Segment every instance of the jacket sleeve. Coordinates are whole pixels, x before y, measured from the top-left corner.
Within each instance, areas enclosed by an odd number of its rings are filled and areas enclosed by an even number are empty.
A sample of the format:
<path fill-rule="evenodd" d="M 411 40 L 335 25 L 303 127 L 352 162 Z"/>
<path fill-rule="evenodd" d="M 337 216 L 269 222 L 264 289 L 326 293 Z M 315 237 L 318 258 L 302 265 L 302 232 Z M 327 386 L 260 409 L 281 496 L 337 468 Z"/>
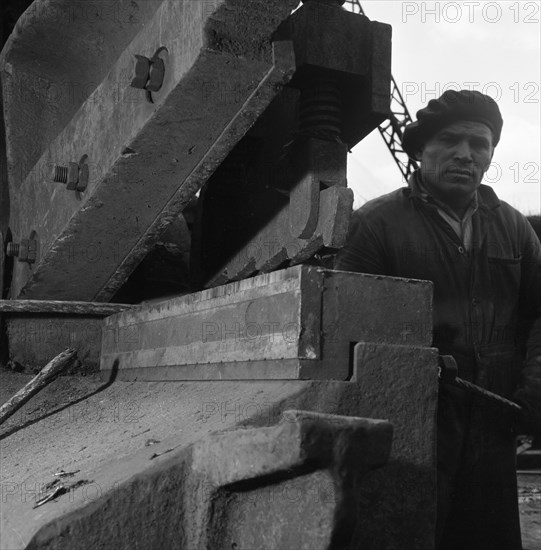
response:
<path fill-rule="evenodd" d="M 528 222 L 525 220 L 525 238 L 522 250 L 521 311 L 521 322 L 526 331 L 525 353 L 526 357 L 518 388 L 513 399 L 525 409 L 519 431 L 527 433 L 541 433 L 541 245 L 537 236 Z"/>
<path fill-rule="evenodd" d="M 382 244 L 383 236 L 376 228 L 377 222 L 363 206 L 352 215 L 349 230 L 345 245 L 342 250 L 338 253 L 335 262 L 335 269 L 339 270 L 373 274 L 388 275 L 387 263 L 385 257 L 385 249 Z"/>

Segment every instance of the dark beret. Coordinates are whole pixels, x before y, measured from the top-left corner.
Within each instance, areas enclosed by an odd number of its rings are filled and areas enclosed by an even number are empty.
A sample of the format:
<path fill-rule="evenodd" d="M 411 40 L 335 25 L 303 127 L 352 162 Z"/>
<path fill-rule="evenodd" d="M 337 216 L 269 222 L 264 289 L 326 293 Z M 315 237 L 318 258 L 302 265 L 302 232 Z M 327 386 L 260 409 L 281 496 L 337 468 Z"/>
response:
<path fill-rule="evenodd" d="M 440 130 L 450 124 L 460 121 L 471 121 L 483 123 L 491 129 L 493 136 L 493 146 L 497 145 L 500 139 L 503 122 L 498 105 L 492 98 L 477 91 L 471 90 L 447 90 L 440 98 L 430 100 L 427 106 L 417 112 L 417 121 L 406 126 L 402 140 L 402 147 L 407 154 L 413 158 L 421 151 L 425 143 Z"/>

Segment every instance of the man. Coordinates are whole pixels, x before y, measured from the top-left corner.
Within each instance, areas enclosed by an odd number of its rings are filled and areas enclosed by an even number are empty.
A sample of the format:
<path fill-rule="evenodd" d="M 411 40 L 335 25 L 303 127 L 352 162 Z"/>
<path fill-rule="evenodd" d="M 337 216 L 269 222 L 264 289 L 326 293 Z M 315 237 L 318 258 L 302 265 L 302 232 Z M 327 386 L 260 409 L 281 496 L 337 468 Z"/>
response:
<path fill-rule="evenodd" d="M 343 270 L 429 280 L 434 282 L 433 344 L 443 354 L 454 355 L 461 377 L 523 405 L 524 414 L 518 418 L 504 408 L 449 386 L 441 386 L 438 403 L 438 498 L 436 544 L 440 550 L 521 550 L 515 467 L 515 434 L 538 429 L 541 420 L 541 245 L 525 217 L 506 203 L 499 201 L 494 191 L 481 183 L 500 138 L 503 123 L 498 106 L 491 98 L 476 91 L 448 91 L 418 112 L 416 121 L 406 127 L 402 146 L 409 156 L 420 161 L 420 169 L 409 179 L 408 186 L 369 202 L 354 213 L 346 246 L 338 255 L 335 268 Z"/>

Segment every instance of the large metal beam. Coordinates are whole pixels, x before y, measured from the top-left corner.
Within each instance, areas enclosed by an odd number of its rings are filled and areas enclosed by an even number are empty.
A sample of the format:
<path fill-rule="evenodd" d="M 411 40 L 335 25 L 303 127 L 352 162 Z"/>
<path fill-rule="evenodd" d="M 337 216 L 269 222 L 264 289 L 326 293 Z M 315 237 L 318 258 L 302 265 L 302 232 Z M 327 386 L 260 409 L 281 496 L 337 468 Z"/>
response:
<path fill-rule="evenodd" d="M 145 305 L 109 317 L 104 320 L 101 360 L 101 371 L 116 372 L 121 379 L 134 380 L 323 379 L 346 380 L 353 375 L 353 345 L 359 342 L 382 342 L 422 348 L 430 345 L 432 324 L 431 307 L 432 283 L 328 270 L 304 265 L 290 268 L 157 303 Z"/>
<path fill-rule="evenodd" d="M 272 42 L 273 33 L 296 5 L 294 0 L 254 0 L 248 5 L 234 1 L 196 2 L 189 0 L 165 0 L 145 11 L 146 20 L 126 48 L 120 51 L 111 24 L 89 30 L 79 26 L 82 42 L 100 34 L 105 51 L 111 39 L 115 44 L 115 55 L 108 53 L 104 63 L 111 62 L 102 80 L 79 107 L 60 133 L 46 144 L 35 141 L 29 120 L 24 129 L 32 146 L 40 150 L 29 157 L 36 161 L 30 171 L 10 171 L 10 225 L 14 241 L 26 238 L 35 230 L 39 256 L 33 264 L 15 261 L 11 298 L 109 301 L 166 226 L 184 207 L 292 75 L 295 67 L 290 42 Z M 28 79 L 41 77 L 24 72 L 25 62 L 53 30 L 65 40 L 55 39 L 56 47 L 68 51 L 73 40 L 73 25 L 65 31 L 50 19 L 31 14 L 22 18 L 17 31 L 2 53 L 1 65 L 5 110 L 24 110 L 14 93 L 14 76 L 20 69 Z M 152 104 L 144 91 L 130 88 L 135 54 L 151 57 L 161 47 L 168 48 L 159 55 L 165 60 L 165 77 L 159 92 L 152 92 Z M 78 160 L 86 154 L 90 173 L 88 189 L 80 196 L 51 181 L 51 166 Z M 72 57 L 63 67 L 66 80 L 86 74 Z M 50 0 L 50 6 L 64 6 L 70 3 Z M 10 159 L 21 159 L 21 153 L 12 152 Z M 45 75 L 50 68 L 50 61 L 42 67 Z M 14 123 L 7 128 L 9 140 Z"/>

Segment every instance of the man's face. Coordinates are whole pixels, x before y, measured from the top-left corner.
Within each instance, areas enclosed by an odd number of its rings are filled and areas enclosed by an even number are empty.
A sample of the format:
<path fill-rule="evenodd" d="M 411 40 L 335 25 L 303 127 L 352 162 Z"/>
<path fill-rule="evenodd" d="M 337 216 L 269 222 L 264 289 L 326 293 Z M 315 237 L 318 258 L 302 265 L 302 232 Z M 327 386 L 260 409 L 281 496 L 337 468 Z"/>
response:
<path fill-rule="evenodd" d="M 431 138 L 425 145 L 420 156 L 421 164 L 421 174 L 428 191 L 435 197 L 443 201 L 447 199 L 455 199 L 472 197 L 482 180 L 483 176 L 490 164 L 494 149 L 492 145 L 492 132 L 487 126 L 479 122 L 465 121 L 459 121 L 446 126 Z"/>

